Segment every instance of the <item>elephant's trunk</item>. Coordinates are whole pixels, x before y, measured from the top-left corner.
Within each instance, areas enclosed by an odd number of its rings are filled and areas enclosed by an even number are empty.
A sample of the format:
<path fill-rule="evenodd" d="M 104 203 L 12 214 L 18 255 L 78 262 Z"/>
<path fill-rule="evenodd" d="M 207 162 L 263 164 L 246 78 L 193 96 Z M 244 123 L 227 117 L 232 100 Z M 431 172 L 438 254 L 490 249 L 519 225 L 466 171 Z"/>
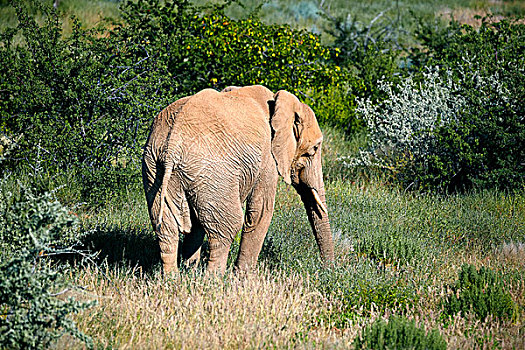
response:
<path fill-rule="evenodd" d="M 321 182 L 320 187 L 316 190 L 303 185 L 298 186 L 298 191 L 301 196 L 303 202 L 317 243 L 319 248 L 322 260 L 324 265 L 327 266 L 334 262 L 334 246 L 326 204 L 324 184 Z"/>

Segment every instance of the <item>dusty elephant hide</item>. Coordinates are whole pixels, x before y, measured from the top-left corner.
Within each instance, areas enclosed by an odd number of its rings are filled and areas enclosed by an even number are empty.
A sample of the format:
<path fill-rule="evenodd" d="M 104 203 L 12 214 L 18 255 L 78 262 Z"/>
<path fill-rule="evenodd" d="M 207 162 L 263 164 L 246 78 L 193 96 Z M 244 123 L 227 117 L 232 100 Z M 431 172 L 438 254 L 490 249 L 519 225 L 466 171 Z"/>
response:
<path fill-rule="evenodd" d="M 144 150 L 143 161 L 143 179 L 150 217 L 158 238 L 164 272 L 177 270 L 177 253 L 184 264 L 198 263 L 204 235 L 208 236 L 209 246 L 208 270 L 222 272 L 225 268 L 229 249 L 236 233 L 242 228 L 240 248 L 236 264 L 237 268 L 246 269 L 255 265 L 272 217 L 277 183 L 279 175 L 297 190 L 304 204 L 324 262 L 333 262 L 333 244 L 326 204 L 321 162 L 322 133 L 312 110 L 293 95 L 283 90 L 275 94 L 263 86 L 228 87 L 221 92 L 206 89 L 194 95 L 180 99 L 163 110 L 155 119 Z M 179 233 L 186 235 L 179 248 Z M 243 215 L 242 204 L 246 202 L 246 209 Z"/>

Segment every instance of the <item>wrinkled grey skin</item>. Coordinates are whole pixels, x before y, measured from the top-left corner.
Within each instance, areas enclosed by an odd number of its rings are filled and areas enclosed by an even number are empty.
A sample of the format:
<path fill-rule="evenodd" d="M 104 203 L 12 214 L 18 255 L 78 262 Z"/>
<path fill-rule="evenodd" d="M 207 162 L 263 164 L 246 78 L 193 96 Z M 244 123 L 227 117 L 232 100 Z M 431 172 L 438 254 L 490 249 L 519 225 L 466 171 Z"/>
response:
<path fill-rule="evenodd" d="M 276 188 L 279 175 L 296 189 L 303 202 L 324 262 L 332 262 L 334 258 L 333 241 L 327 212 L 321 162 L 322 134 L 312 110 L 287 91 L 280 91 L 275 94 L 263 86 L 229 87 L 221 92 L 209 89 L 179 100 L 164 109 L 155 119 L 144 150 L 142 167 L 144 187 L 151 221 L 158 238 L 164 273 L 177 271 L 177 253 L 185 264 L 198 263 L 204 235 L 208 236 L 209 252 L 208 271 L 224 272 L 230 247 L 235 235 L 242 228 L 240 251 L 235 265 L 241 269 L 248 269 L 256 263 L 273 214 Z M 180 248 L 179 233 L 186 235 Z M 242 203 L 246 203 L 245 215 L 242 209 Z"/>

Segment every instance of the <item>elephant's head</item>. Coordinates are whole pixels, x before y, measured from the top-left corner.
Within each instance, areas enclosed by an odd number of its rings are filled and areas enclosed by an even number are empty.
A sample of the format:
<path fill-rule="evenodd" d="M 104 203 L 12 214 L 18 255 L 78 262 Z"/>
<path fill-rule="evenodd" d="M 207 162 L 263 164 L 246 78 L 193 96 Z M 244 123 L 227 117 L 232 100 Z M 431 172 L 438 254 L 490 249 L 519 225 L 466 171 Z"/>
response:
<path fill-rule="evenodd" d="M 279 173 L 287 184 L 292 184 L 300 195 L 306 209 L 310 223 L 320 250 L 322 258 L 325 264 L 334 261 L 334 248 L 326 204 L 321 159 L 321 149 L 323 137 L 314 113 L 310 107 L 300 102 L 296 96 L 282 89 L 274 95 L 275 104 L 273 114 L 271 118 L 271 126 L 273 131 L 272 144 L 272 151 Z"/>

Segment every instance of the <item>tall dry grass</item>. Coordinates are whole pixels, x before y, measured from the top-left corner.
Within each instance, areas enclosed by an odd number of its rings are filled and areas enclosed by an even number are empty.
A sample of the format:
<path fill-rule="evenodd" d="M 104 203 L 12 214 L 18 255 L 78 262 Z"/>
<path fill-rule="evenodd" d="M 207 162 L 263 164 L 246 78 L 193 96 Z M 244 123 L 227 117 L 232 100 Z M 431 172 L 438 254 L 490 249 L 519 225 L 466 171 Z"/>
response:
<path fill-rule="evenodd" d="M 178 278 L 164 278 L 159 274 L 147 277 L 131 269 L 106 269 L 104 278 L 98 269 L 89 266 L 79 270 L 74 279 L 76 284 L 84 286 L 90 295 L 98 301 L 98 305 L 78 316 L 78 324 L 81 329 L 94 337 L 97 345 L 103 348 L 178 348 L 185 349 L 290 348 L 304 341 L 305 336 L 323 310 L 324 297 L 309 285 L 307 277 L 296 274 L 287 274 L 262 268 L 246 275 L 228 274 L 224 277 L 208 276 L 194 272 L 182 273 Z M 63 339 L 61 346 L 75 346 L 71 339 Z"/>
<path fill-rule="evenodd" d="M 79 328 L 93 337 L 97 348 L 138 349 L 174 348 L 179 349 L 324 348 L 351 348 L 354 340 L 365 326 L 380 318 L 387 319 L 392 316 L 402 314 L 416 322 L 417 326 L 429 331 L 435 328 L 443 335 L 450 349 L 487 349 L 491 348 L 512 349 L 525 348 L 525 339 L 523 332 L 523 320 L 504 321 L 489 317 L 485 320 L 476 319 L 473 314 L 458 314 L 446 322 L 443 318 L 438 303 L 448 291 L 443 285 L 440 276 L 435 275 L 433 284 L 415 291 L 420 297 L 418 302 L 403 309 L 388 309 L 381 313 L 374 309 L 361 313 L 357 312 L 345 327 L 336 327 L 329 317 L 336 314 L 341 306 L 341 301 L 321 294 L 311 281 L 315 276 L 273 270 L 263 267 L 243 276 L 228 271 L 224 277 L 208 276 L 196 271 L 185 272 L 175 278 L 164 278 L 159 273 L 144 276 L 139 269 L 107 267 L 103 270 L 90 265 L 80 268 L 71 278 L 85 290 L 75 296 L 97 300 L 98 305 L 76 316 Z M 83 348 L 74 338 L 64 337 L 56 344 L 56 348 Z M 523 293 L 525 285 L 521 282 L 509 288 L 514 293 Z M 459 258 L 473 263 L 480 260 L 474 256 Z M 523 302 L 523 296 L 514 295 L 514 299 Z"/>

